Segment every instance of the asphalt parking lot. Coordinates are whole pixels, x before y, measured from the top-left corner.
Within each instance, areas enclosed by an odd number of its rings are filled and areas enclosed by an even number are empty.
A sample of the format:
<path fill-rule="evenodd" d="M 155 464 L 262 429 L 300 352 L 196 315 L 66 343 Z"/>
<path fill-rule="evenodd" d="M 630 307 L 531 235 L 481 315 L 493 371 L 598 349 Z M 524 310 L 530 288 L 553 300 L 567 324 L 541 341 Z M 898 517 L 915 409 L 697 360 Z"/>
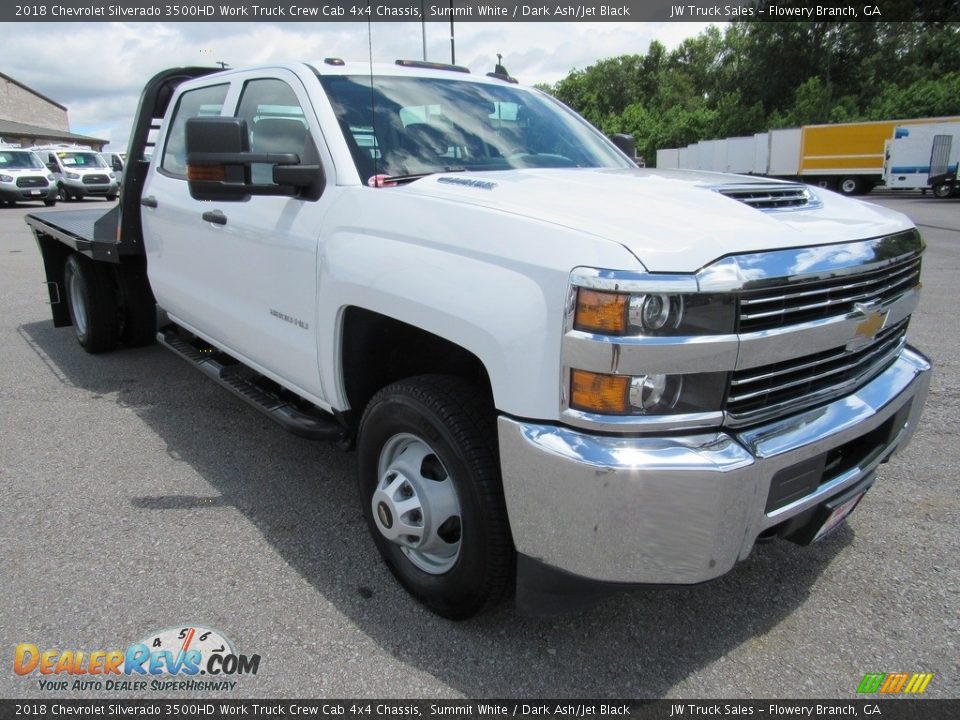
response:
<path fill-rule="evenodd" d="M 909 336 L 936 364 L 926 415 L 911 447 L 881 469 L 876 485 L 844 527 L 817 546 L 804 549 L 781 541 L 758 547 L 749 559 L 719 581 L 691 588 L 651 589 L 614 597 L 578 616 L 544 620 L 518 617 L 509 605 L 473 621 L 455 624 L 429 614 L 404 593 L 381 564 L 361 518 L 354 483 L 356 455 L 293 437 L 158 346 L 91 357 L 78 347 L 71 330 L 51 327 L 40 257 L 22 216 L 40 208 L 0 207 L 0 631 L 0 698 L 44 696 L 35 677 L 17 677 L 10 666 L 18 642 L 62 650 L 122 649 L 161 628 L 199 624 L 222 630 L 240 652 L 262 656 L 258 674 L 239 678 L 233 697 L 688 697 L 852 697 L 865 672 L 933 672 L 928 697 L 960 697 L 960 504 L 956 482 L 960 464 L 960 315 L 955 309 L 960 271 L 960 200 L 874 195 L 869 199 L 905 212 L 919 225 L 927 241 L 922 302 Z M 103 697 L 108 692 L 46 692 L 62 698 Z"/>

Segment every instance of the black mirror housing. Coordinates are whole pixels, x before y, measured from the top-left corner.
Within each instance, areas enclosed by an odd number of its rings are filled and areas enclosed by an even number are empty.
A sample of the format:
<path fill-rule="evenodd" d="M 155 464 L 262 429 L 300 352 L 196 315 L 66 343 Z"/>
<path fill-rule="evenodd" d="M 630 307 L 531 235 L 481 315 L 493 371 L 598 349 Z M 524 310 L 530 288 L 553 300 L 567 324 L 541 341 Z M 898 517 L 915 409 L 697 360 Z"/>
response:
<path fill-rule="evenodd" d="M 246 120 L 234 117 L 199 117 L 186 120 L 186 152 L 188 185 L 191 197 L 200 200 L 223 201 L 246 201 L 253 195 L 301 196 L 307 199 L 319 198 L 325 184 L 325 178 L 317 157 L 317 165 L 302 165 L 297 153 L 255 153 L 250 151 Z M 251 181 L 251 164 L 274 164 L 273 173 L 274 185 L 258 185 Z M 307 152 L 314 155 L 311 138 Z"/>
<path fill-rule="evenodd" d="M 636 144 L 633 136 L 629 134 L 619 133 L 610 136 L 610 139 L 616 147 L 626 154 L 631 160 L 634 160 L 636 156 Z"/>

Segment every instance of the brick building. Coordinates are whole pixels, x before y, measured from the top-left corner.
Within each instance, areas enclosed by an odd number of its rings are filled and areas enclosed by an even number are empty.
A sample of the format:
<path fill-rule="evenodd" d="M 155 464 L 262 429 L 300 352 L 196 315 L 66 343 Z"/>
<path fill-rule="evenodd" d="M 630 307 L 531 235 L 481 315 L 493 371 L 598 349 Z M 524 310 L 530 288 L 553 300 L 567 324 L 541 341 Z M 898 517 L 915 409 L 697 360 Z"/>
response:
<path fill-rule="evenodd" d="M 97 150 L 101 150 L 106 141 L 101 139 L 85 136 L 70 132 L 67 108 L 4 73 L 0 73 L 0 139 L 8 143 L 19 144 L 26 147 L 37 144 L 62 143 L 85 145 Z"/>

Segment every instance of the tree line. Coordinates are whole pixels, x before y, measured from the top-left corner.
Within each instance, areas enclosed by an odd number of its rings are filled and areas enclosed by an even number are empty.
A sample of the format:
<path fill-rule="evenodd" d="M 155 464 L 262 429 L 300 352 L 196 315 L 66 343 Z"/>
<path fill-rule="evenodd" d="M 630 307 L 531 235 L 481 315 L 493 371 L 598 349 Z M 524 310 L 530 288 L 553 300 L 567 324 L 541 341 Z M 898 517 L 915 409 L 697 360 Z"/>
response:
<path fill-rule="evenodd" d="M 580 112 L 606 134 L 631 133 L 637 141 L 637 153 L 652 164 L 657 149 L 683 146 L 704 139 L 728 137 L 808 124 L 952 115 L 960 114 L 960 23 L 918 21 L 895 23 L 790 22 L 786 23 L 734 22 L 722 31 L 713 26 L 668 52 L 659 41 L 652 42 L 646 53 L 604 59 L 584 69 L 575 69 L 553 86 L 539 86 Z"/>

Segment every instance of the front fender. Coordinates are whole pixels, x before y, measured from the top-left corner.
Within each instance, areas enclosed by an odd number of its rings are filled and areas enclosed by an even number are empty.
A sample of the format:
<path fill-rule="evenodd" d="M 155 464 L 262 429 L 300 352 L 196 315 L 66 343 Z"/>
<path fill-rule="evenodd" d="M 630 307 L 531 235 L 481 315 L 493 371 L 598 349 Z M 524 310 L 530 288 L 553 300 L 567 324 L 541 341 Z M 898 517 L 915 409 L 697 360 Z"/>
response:
<path fill-rule="evenodd" d="M 491 382 L 497 409 L 526 417 L 542 417 L 545 411 L 556 412 L 559 369 L 560 333 L 565 277 L 543 285 L 518 271 L 474 258 L 455 255 L 444 249 L 398 242 L 394 239 L 343 232 L 328 241 L 321 268 L 320 295 L 320 337 L 340 339 L 344 310 L 352 306 L 370 310 L 433 333 L 473 353 L 483 363 Z M 340 341 L 320 349 L 324 395 L 335 399 L 334 405 L 346 410 L 347 402 L 340 366 Z"/>
<path fill-rule="evenodd" d="M 489 377 L 499 411 L 526 418 L 553 419 L 559 418 L 560 348 L 569 273 L 577 265 L 642 271 L 642 265 L 621 245 L 555 224 L 483 206 L 406 192 L 404 188 L 380 189 L 346 188 L 328 214 L 319 256 L 318 337 L 339 339 L 318 348 L 324 395 L 336 409 L 349 409 L 340 367 L 342 315 L 351 305 L 373 311 L 422 329 L 458 345 L 480 358 Z"/>

